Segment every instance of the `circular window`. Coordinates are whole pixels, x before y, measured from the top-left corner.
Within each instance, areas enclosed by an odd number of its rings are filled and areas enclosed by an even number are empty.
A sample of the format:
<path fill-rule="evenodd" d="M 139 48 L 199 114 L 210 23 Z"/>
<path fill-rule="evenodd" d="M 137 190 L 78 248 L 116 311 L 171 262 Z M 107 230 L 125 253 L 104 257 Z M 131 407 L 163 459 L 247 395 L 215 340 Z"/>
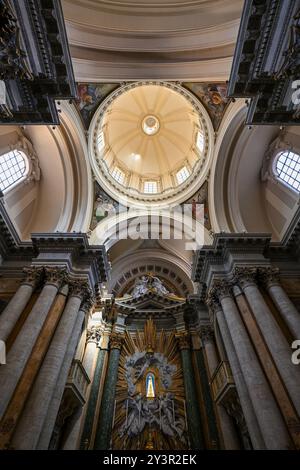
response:
<path fill-rule="evenodd" d="M 122 204 L 138 206 L 145 203 L 161 206 L 183 202 L 197 190 L 206 178 L 212 153 L 213 129 L 209 116 L 201 103 L 189 92 L 179 85 L 161 82 L 140 82 L 127 85 L 115 91 L 100 105 L 91 123 L 89 135 L 89 153 L 94 173 L 100 185 L 115 199 L 119 200 Z"/>

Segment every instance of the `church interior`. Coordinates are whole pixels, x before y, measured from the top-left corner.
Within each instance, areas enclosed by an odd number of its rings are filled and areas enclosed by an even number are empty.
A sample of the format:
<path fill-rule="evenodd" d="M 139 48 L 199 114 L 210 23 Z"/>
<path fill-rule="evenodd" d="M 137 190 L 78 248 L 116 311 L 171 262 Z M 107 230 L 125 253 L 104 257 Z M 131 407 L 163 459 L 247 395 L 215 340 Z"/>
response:
<path fill-rule="evenodd" d="M 0 2 L 0 450 L 300 450 L 300 91 L 300 0 L 4 0 Z"/>

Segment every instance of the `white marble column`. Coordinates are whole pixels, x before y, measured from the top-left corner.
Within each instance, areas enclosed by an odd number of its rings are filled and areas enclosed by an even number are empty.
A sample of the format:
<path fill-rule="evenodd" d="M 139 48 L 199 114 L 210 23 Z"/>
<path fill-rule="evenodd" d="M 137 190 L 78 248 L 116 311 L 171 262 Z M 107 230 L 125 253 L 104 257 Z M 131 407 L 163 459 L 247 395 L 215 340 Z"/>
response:
<path fill-rule="evenodd" d="M 25 268 L 24 270 L 26 277 L 22 282 L 18 289 L 6 307 L 1 314 L 0 319 L 0 338 L 2 341 L 6 341 L 16 324 L 22 313 L 29 301 L 31 297 L 35 287 L 41 276 L 42 272 L 42 268 L 31 267 L 29 268 Z"/>
<path fill-rule="evenodd" d="M 85 303 L 80 309 L 76 317 L 76 321 L 72 331 L 65 355 L 60 369 L 54 392 L 51 401 L 47 410 L 47 414 L 36 446 L 36 450 L 48 450 L 49 445 L 59 409 L 72 361 L 75 355 L 82 330 L 82 326 L 89 307 Z"/>
<path fill-rule="evenodd" d="M 267 449 L 262 435 L 253 406 L 243 374 L 231 336 L 222 308 L 217 299 L 210 302 L 210 308 L 212 308 L 216 317 L 219 328 L 223 341 L 225 349 L 230 365 L 237 391 L 251 440 L 254 449 L 259 450 Z"/>
<path fill-rule="evenodd" d="M 239 450 L 240 446 L 237 434 L 232 419 L 228 414 L 222 404 L 217 404 L 215 404 L 218 415 L 225 449 L 228 450 Z M 213 375 L 217 368 L 219 364 L 216 348 L 214 343 L 213 334 L 213 330 L 211 326 L 206 326 L 201 328 L 201 337 L 202 343 L 204 347 L 205 355 L 208 368 L 208 372 L 210 384 L 212 379 Z"/>
<path fill-rule="evenodd" d="M 54 268 L 46 268 L 46 282 L 37 300 L 34 305 L 13 345 L 8 354 L 6 366 L 0 368 L 0 388 L 1 392 L 0 409 L 0 416 L 1 418 L 6 408 L 32 350 L 34 344 L 38 337 L 42 327 L 60 286 L 65 276 L 65 270 Z"/>
<path fill-rule="evenodd" d="M 55 333 L 28 400 L 14 436 L 12 442 L 13 447 L 19 450 L 31 450 L 35 449 L 44 424 L 48 408 L 54 393 L 60 371 L 70 339 L 83 298 L 87 295 L 88 289 L 85 281 L 74 281 L 69 283 L 69 297 L 60 321 Z"/>
<path fill-rule="evenodd" d="M 300 370 L 291 362 L 291 348 L 268 306 L 259 290 L 254 278 L 256 274 L 256 269 L 246 268 L 236 268 L 235 272 L 236 280 L 242 288 L 252 312 L 261 331 L 271 354 L 281 376 L 285 384 L 287 390 L 299 415 L 300 415 Z"/>
<path fill-rule="evenodd" d="M 262 282 L 278 310 L 278 311 L 295 339 L 300 339 L 300 313 L 289 298 L 285 291 L 280 284 L 279 273 L 278 269 L 268 268 L 263 269 L 259 269 L 260 278 Z"/>

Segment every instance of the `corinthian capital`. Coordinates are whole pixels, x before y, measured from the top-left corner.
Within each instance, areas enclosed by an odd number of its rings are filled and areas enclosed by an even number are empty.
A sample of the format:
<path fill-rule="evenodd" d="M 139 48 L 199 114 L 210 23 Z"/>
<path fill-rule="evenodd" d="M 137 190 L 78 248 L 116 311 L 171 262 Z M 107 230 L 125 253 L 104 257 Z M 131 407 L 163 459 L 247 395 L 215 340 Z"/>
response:
<path fill-rule="evenodd" d="M 176 337 L 178 344 L 180 350 L 190 349 L 190 338 L 188 333 L 186 332 L 176 333 Z"/>
<path fill-rule="evenodd" d="M 271 267 L 268 267 L 264 268 L 259 268 L 258 272 L 258 276 L 259 280 L 262 284 L 264 287 L 269 288 L 273 286 L 274 285 L 279 285 L 280 283 L 280 278 L 279 269 L 277 268 Z"/>
<path fill-rule="evenodd" d="M 59 288 L 60 286 L 61 288 L 62 283 L 67 281 L 67 272 L 66 268 L 48 266 L 44 268 L 46 280 L 46 284 L 50 284 L 54 285 Z"/>
<path fill-rule="evenodd" d="M 69 281 L 70 296 L 77 297 L 85 301 L 89 300 L 92 296 L 92 293 L 87 280 L 85 279 L 74 279 Z"/>
<path fill-rule="evenodd" d="M 244 267 L 236 267 L 233 272 L 234 280 L 237 284 L 238 284 L 243 288 L 247 287 L 249 285 L 256 285 L 257 269 L 258 268 L 246 266 Z"/>
<path fill-rule="evenodd" d="M 121 349 L 124 341 L 124 334 L 113 332 L 110 337 L 110 349 Z"/>
<path fill-rule="evenodd" d="M 213 341 L 214 337 L 214 331 L 212 326 L 210 325 L 204 325 L 206 326 L 201 326 L 200 333 L 201 338 L 203 342 L 209 342 Z"/>
<path fill-rule="evenodd" d="M 44 271 L 42 267 L 34 266 L 30 266 L 32 267 L 24 268 L 23 271 L 24 275 L 25 273 L 25 277 L 21 284 L 31 285 L 34 289 L 37 285 L 41 280 L 42 275 Z"/>
<path fill-rule="evenodd" d="M 98 344 L 100 340 L 103 333 L 103 328 L 99 326 L 93 326 L 87 330 L 87 342 L 93 342 L 97 344 Z"/>
<path fill-rule="evenodd" d="M 213 287 L 210 292 L 211 292 L 212 298 L 213 298 L 220 301 L 224 298 L 229 297 L 231 297 L 231 287 L 230 283 L 225 280 L 220 280 L 222 281 L 216 281 L 213 286 Z"/>

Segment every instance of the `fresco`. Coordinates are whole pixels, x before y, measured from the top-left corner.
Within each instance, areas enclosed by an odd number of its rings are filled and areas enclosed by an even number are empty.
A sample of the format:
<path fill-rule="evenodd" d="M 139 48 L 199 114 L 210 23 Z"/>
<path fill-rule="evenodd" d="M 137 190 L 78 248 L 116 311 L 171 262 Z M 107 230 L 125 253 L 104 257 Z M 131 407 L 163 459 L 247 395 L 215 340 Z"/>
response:
<path fill-rule="evenodd" d="M 213 124 L 215 130 L 217 130 L 220 124 L 224 114 L 227 104 L 231 101 L 226 96 L 227 91 L 227 87 L 226 83 L 197 83 L 187 82 L 182 85 L 193 93 L 204 105 L 209 114 Z"/>
<path fill-rule="evenodd" d="M 185 201 L 185 204 L 192 204 L 192 210 L 193 216 L 196 220 L 196 216 L 197 204 L 203 204 L 204 206 L 204 225 L 206 229 L 210 231 L 211 229 L 211 225 L 209 213 L 208 200 L 208 182 L 206 181 L 201 187 L 189 200 Z"/>
<path fill-rule="evenodd" d="M 120 85 L 116 83 L 78 83 L 78 97 L 77 104 L 82 116 L 86 128 L 88 128 L 91 120 L 95 111 L 101 102 L 113 91 Z"/>

